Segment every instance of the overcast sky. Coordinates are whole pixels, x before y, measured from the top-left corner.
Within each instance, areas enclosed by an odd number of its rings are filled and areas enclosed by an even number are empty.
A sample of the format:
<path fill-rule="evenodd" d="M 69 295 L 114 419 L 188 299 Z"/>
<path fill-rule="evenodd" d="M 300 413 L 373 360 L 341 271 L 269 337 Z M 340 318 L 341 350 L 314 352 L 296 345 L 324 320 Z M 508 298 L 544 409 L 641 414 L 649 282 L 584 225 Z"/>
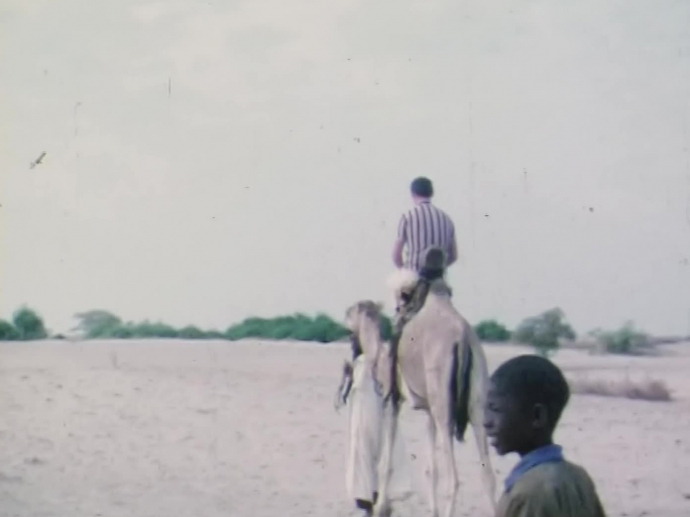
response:
<path fill-rule="evenodd" d="M 0 317 L 8 318 L 23 302 L 38 310 L 55 332 L 70 328 L 74 312 L 102 307 L 130 320 L 148 319 L 222 329 L 246 316 L 325 311 L 340 319 L 347 305 L 365 297 L 390 302 L 385 285 L 398 218 L 409 205 L 409 181 L 426 174 L 436 183 L 436 201 L 456 222 L 461 260 L 450 272 L 457 307 L 472 321 L 494 317 L 510 325 L 553 306 L 561 307 L 579 331 L 616 326 L 631 318 L 642 328 L 656 333 L 690 333 L 690 2 L 677 0 L 485 1 L 471 0 L 209 1 L 2 0 L 0 11 Z M 47 154 L 39 166 L 28 167 L 44 150 Z"/>

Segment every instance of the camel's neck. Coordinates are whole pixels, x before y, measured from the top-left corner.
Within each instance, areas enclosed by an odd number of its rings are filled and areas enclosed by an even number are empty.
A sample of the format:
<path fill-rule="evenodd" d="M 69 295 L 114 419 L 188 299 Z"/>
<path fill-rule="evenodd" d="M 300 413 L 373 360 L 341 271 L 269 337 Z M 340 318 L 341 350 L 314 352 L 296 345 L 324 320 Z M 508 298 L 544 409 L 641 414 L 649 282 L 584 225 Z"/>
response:
<path fill-rule="evenodd" d="M 378 323 L 367 318 L 366 317 L 362 323 L 361 322 L 359 337 L 362 350 L 366 357 L 371 361 L 375 361 L 381 352 L 382 348 Z"/>
<path fill-rule="evenodd" d="M 359 334 L 362 351 L 367 360 L 373 368 L 374 375 L 378 382 L 381 382 L 385 390 L 389 390 L 390 369 L 390 365 L 387 347 L 383 343 L 380 336 L 380 331 L 378 322 L 366 318 L 361 325 Z"/>

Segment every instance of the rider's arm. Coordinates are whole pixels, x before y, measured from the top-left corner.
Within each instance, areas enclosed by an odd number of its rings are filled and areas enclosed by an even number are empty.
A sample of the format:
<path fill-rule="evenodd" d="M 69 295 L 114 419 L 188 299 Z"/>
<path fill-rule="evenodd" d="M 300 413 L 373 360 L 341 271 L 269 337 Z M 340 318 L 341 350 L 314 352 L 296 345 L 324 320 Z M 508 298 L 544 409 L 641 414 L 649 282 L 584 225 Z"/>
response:
<path fill-rule="evenodd" d="M 448 247 L 447 260 L 446 267 L 450 266 L 457 260 L 458 256 L 457 247 L 454 228 L 450 230 L 452 231 L 451 238 L 450 243 Z"/>
<path fill-rule="evenodd" d="M 458 256 L 456 243 L 454 239 L 450 245 L 447 262 L 447 267 L 453 264 L 457 260 Z"/>
<path fill-rule="evenodd" d="M 404 243 L 401 239 L 397 238 L 394 244 L 392 255 L 393 262 L 397 268 L 402 268 L 403 264 L 403 253 Z"/>
<path fill-rule="evenodd" d="M 400 220 L 398 227 L 398 234 L 395 242 L 393 248 L 392 254 L 392 258 L 393 262 L 397 268 L 401 268 L 403 265 L 403 251 L 405 243 L 407 232 L 407 219 L 403 216 Z"/>

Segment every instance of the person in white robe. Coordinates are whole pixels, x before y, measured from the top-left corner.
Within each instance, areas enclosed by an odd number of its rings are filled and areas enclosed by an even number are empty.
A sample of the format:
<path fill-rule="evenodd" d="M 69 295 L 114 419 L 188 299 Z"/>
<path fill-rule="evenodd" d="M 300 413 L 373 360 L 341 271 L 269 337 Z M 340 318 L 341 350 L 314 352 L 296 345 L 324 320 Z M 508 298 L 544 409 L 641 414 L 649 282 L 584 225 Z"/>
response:
<path fill-rule="evenodd" d="M 355 500 L 355 504 L 369 516 L 376 502 L 381 452 L 384 438 L 383 431 L 386 416 L 383 397 L 373 373 L 373 364 L 361 353 L 352 363 L 345 363 L 341 383 L 338 391 L 336 407 L 346 404 L 348 408 L 348 421 L 346 485 L 348 495 Z M 403 453 L 401 436 L 395 440 L 394 464 L 400 464 Z"/>

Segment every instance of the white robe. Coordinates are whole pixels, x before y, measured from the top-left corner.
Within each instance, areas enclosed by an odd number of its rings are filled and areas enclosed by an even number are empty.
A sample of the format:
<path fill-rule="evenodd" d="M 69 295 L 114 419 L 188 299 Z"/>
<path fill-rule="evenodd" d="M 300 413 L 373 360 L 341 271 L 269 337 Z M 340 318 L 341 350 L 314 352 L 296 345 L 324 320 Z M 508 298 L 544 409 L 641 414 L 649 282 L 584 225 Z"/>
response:
<path fill-rule="evenodd" d="M 384 419 L 390 416 L 385 412 L 382 394 L 376 393 L 375 382 L 372 371 L 372 364 L 362 353 L 353 363 L 353 377 L 352 386 L 347 400 L 349 420 L 346 481 L 348 495 L 352 498 L 373 502 L 373 494 L 377 491 L 381 454 L 384 441 Z M 395 468 L 394 473 L 402 466 L 404 453 L 402 446 L 402 438 L 399 433 L 394 443 L 392 463 Z M 403 480 L 397 475 L 393 475 L 392 483 L 398 485 L 398 489 L 405 492 L 409 490 L 407 480 Z"/>

